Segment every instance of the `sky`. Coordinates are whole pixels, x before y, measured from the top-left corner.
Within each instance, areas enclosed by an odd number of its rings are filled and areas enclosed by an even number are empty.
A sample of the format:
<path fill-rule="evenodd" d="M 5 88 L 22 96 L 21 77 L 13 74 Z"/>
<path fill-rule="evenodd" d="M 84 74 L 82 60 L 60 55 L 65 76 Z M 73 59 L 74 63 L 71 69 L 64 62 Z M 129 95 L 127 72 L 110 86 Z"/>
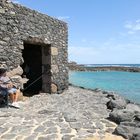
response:
<path fill-rule="evenodd" d="M 140 0 L 12 0 L 16 3 L 18 3 L 27 7 L 38 11 L 42 13 L 67 22 L 68 26 L 68 57 L 69 61 L 74 61 L 80 64 L 140 64 L 140 4 Z"/>

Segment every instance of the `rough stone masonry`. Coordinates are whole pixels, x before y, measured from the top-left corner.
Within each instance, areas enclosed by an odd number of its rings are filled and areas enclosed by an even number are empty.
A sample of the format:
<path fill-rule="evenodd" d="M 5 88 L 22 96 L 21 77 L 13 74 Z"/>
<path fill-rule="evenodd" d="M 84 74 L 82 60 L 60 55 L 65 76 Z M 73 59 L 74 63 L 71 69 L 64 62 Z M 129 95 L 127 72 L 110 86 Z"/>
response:
<path fill-rule="evenodd" d="M 18 68 L 24 63 L 24 59 L 22 55 L 22 53 L 24 49 L 24 43 L 39 45 L 42 47 L 42 70 L 47 70 L 51 76 L 50 82 L 46 80 L 48 75 L 46 73 L 46 77 L 42 78 L 42 89 L 44 92 L 48 92 L 48 85 L 51 87 L 55 87 L 55 91 L 53 92 L 63 92 L 61 91 L 68 88 L 68 74 L 67 61 L 68 53 L 67 55 L 68 39 L 68 33 L 67 24 L 64 22 L 44 14 L 42 14 L 34 10 L 32 10 L 23 6 L 9 2 L 5 0 L 0 0 L 0 64 L 7 68 L 9 72 L 10 71 L 11 71 Z M 46 53 L 47 47 L 49 48 L 50 45 L 50 49 L 49 53 Z M 51 57 L 49 62 L 48 63 L 47 58 Z M 16 75 L 21 76 L 22 73 Z"/>

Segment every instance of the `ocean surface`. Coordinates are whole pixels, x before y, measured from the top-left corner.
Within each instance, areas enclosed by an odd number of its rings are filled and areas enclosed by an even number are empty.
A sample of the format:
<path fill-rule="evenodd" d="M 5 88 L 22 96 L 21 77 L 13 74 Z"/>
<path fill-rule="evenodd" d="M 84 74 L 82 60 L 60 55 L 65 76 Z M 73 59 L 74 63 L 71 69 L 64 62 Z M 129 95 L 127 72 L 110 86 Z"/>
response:
<path fill-rule="evenodd" d="M 122 96 L 135 102 L 140 103 L 140 73 L 126 72 L 111 71 L 91 72 L 76 72 L 70 71 L 69 74 L 69 82 L 75 85 L 80 86 L 87 88 L 93 89 L 98 88 L 103 89 L 101 90 L 114 91 L 116 92 Z"/>

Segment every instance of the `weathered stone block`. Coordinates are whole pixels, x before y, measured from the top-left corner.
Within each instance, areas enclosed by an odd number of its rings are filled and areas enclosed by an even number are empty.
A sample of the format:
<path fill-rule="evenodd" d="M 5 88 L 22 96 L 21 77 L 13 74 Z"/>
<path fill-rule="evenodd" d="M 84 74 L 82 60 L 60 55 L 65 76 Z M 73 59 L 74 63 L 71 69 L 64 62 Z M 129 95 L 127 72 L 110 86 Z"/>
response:
<path fill-rule="evenodd" d="M 0 13 L 5 13 L 5 9 L 0 9 Z"/>
<path fill-rule="evenodd" d="M 59 71 L 59 69 L 57 65 L 52 65 L 51 68 L 53 73 L 58 73 Z"/>
<path fill-rule="evenodd" d="M 7 75 L 10 77 L 17 75 L 22 75 L 23 71 L 21 67 L 19 65 L 18 67 L 14 69 L 11 71 L 7 72 Z"/>
<path fill-rule="evenodd" d="M 54 47 L 52 47 L 51 50 L 51 55 L 58 55 L 58 48 Z"/>
<path fill-rule="evenodd" d="M 51 85 L 51 91 L 52 93 L 56 93 L 58 89 L 57 86 L 57 84 L 56 86 L 53 82 Z"/>

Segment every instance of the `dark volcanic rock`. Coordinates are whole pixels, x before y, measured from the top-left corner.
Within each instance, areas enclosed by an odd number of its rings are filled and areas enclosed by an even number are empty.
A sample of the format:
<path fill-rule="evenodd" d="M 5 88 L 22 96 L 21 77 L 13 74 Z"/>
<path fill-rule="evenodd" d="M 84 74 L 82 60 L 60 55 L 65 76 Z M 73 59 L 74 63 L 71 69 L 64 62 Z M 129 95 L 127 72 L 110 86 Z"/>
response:
<path fill-rule="evenodd" d="M 135 116 L 135 120 L 138 121 L 140 121 L 140 114 L 136 114 Z"/>
<path fill-rule="evenodd" d="M 120 125 L 122 125 L 130 127 L 140 128 L 140 122 L 136 121 L 129 122 L 127 121 L 125 122 L 121 122 Z"/>
<path fill-rule="evenodd" d="M 132 140 L 140 140 L 140 133 L 138 134 L 134 134 L 132 138 Z"/>
<path fill-rule="evenodd" d="M 140 140 L 140 106 L 135 104 L 129 103 L 131 104 L 127 104 L 126 109 L 114 110 L 114 111 L 110 113 L 109 118 L 110 119 L 113 121 L 114 121 L 119 124 L 115 130 L 114 132 L 115 134 L 123 136 L 123 137 L 128 139 L 131 140 Z"/>
<path fill-rule="evenodd" d="M 134 112 L 128 111 L 130 110 L 123 109 L 121 110 L 115 110 L 109 114 L 109 119 L 119 124 L 121 122 L 128 121 L 132 121 L 134 117 Z"/>
<path fill-rule="evenodd" d="M 133 130 L 129 130 L 131 129 L 126 126 L 120 125 L 115 129 L 114 134 L 120 135 L 127 139 L 128 139 L 132 138 L 133 134 L 130 132 Z"/>
<path fill-rule="evenodd" d="M 132 103 L 128 104 L 127 103 L 126 109 L 128 110 L 135 111 L 133 112 L 137 113 L 139 112 L 140 114 L 140 106 Z"/>
<path fill-rule="evenodd" d="M 106 104 L 108 109 L 113 110 L 114 108 L 118 109 L 122 109 L 126 108 L 126 106 L 128 102 L 127 100 L 120 96 L 114 93 L 110 92 L 109 91 L 106 97 L 110 99 L 111 100 L 106 103 L 108 104 Z"/>
<path fill-rule="evenodd" d="M 108 102 L 107 103 L 107 108 L 113 110 L 115 108 L 120 109 L 124 109 L 125 108 L 127 104 L 126 100 L 125 100 L 122 98 L 115 100 L 111 100 Z"/>
<path fill-rule="evenodd" d="M 113 70 L 118 71 L 123 71 L 136 72 L 140 72 L 140 68 L 136 67 L 121 67 L 117 66 L 119 67 L 113 66 L 108 66 L 104 67 L 106 66 L 102 67 L 87 67 L 84 65 L 80 65 L 75 62 L 70 62 L 68 65 L 69 69 L 75 71 L 115 71 Z"/>
<path fill-rule="evenodd" d="M 115 129 L 114 134 L 115 134 L 123 136 L 123 137 L 128 139 L 131 140 L 137 140 L 135 139 L 139 140 L 137 139 L 140 138 L 140 122 L 123 122 Z"/>
<path fill-rule="evenodd" d="M 126 103 L 129 103 L 130 101 L 126 99 L 114 92 L 104 92 L 108 95 L 106 97 L 113 100 L 125 100 Z M 103 92 L 103 94 L 104 94 L 104 93 Z"/>

